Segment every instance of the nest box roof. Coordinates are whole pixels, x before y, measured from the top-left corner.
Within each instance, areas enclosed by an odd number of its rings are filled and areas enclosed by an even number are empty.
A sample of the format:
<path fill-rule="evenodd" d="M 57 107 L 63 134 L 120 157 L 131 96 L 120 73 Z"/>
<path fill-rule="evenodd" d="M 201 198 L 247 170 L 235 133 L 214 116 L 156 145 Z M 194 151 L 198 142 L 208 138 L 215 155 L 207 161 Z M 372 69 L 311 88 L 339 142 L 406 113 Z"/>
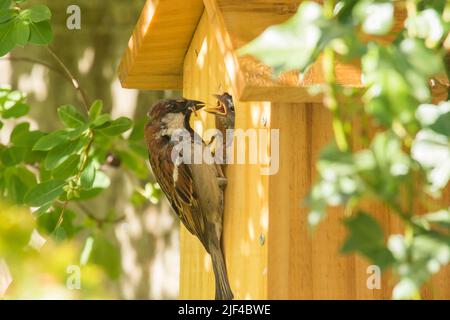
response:
<path fill-rule="evenodd" d="M 119 77 L 123 87 L 130 88 L 154 90 L 171 89 L 183 89 L 183 66 L 186 55 L 202 15 L 206 12 L 210 26 L 214 32 L 228 65 L 230 61 L 235 65 L 228 71 L 235 93 L 241 101 L 315 102 L 321 101 L 321 97 L 311 97 L 306 93 L 307 87 L 324 83 L 320 58 L 301 78 L 297 72 L 285 73 L 275 80 L 271 69 L 250 56 L 237 56 L 235 51 L 259 35 L 269 26 L 283 22 L 296 13 L 301 0 L 147 0 L 119 67 Z M 359 65 L 337 63 L 336 67 L 337 83 L 350 86 L 361 86 L 361 74 Z M 403 25 L 404 14 L 396 12 L 396 25 L 393 29 L 399 29 Z"/>
<path fill-rule="evenodd" d="M 142 89 L 182 89 L 183 65 L 184 57 L 189 46 L 197 25 L 204 10 L 203 0 L 147 0 L 129 42 L 119 67 L 119 77 L 123 87 Z"/>
<path fill-rule="evenodd" d="M 269 91 L 274 99 L 281 95 L 282 100 L 300 100 L 298 96 L 305 96 L 304 87 L 318 81 L 317 77 L 322 72 L 317 72 L 312 68 L 310 77 L 306 77 L 301 83 L 297 73 L 287 73 L 275 81 L 271 76 L 271 69 L 250 57 L 239 57 L 235 54 L 235 50 L 256 37 L 271 25 L 280 23 L 286 20 L 295 13 L 301 0 L 147 0 L 124 55 L 119 68 L 119 77 L 123 87 L 130 88 L 155 90 L 166 89 L 182 89 L 183 81 L 183 65 L 185 56 L 202 15 L 206 11 L 211 27 L 215 29 L 218 40 L 232 58 L 235 72 L 230 75 L 235 86 L 235 90 L 241 100 L 262 100 L 261 95 L 266 96 Z M 354 81 L 359 81 L 359 71 L 353 72 L 358 78 Z"/>

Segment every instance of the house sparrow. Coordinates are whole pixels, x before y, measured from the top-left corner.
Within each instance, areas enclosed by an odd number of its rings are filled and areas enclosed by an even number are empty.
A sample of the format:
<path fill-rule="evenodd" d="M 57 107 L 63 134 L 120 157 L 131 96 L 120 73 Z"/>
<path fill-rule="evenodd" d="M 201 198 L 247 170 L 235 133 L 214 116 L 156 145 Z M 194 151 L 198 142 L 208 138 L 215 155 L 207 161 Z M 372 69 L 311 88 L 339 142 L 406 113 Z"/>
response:
<path fill-rule="evenodd" d="M 223 155 L 222 157 L 224 165 L 226 162 L 226 154 L 227 148 L 231 147 L 233 140 L 233 133 L 235 126 L 235 111 L 233 99 L 229 93 L 225 92 L 224 94 L 220 95 L 214 95 L 217 99 L 217 106 L 205 108 L 204 111 L 215 115 L 215 122 L 216 128 L 221 132 L 222 136 L 222 149 L 220 149 Z"/>
<path fill-rule="evenodd" d="M 205 111 L 216 115 L 216 128 L 220 130 L 221 132 L 225 133 L 225 130 L 229 129 L 233 130 L 235 126 L 235 110 L 234 106 L 233 97 L 229 93 L 225 92 L 224 94 L 220 95 L 216 94 L 214 95 L 217 99 L 217 106 L 213 108 L 209 107 L 204 109 Z"/>
<path fill-rule="evenodd" d="M 223 211 L 223 189 L 219 188 L 217 166 L 213 164 L 187 164 L 172 158 L 172 152 L 177 142 L 172 141 L 172 135 L 184 129 L 191 137 L 190 151 L 197 152 L 194 143 L 202 143 L 202 148 L 206 146 L 202 139 L 192 129 L 189 122 L 191 115 L 205 106 L 203 102 L 181 98 L 176 100 L 163 100 L 156 103 L 149 113 L 150 120 L 145 129 L 145 136 L 149 152 L 149 160 L 155 176 L 172 207 L 186 228 L 199 239 L 212 259 L 216 287 L 215 296 L 216 300 L 231 300 L 233 296 L 229 283 L 221 244 Z M 182 157 L 182 149 L 178 155 Z"/>

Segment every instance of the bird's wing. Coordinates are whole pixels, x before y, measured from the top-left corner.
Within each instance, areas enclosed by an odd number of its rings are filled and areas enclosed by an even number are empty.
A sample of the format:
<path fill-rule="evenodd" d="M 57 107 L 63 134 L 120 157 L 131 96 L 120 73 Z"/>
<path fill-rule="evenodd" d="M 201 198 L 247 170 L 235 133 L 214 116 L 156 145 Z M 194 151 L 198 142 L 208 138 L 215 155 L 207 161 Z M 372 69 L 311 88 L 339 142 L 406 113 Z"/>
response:
<path fill-rule="evenodd" d="M 167 148 L 156 154 L 150 154 L 150 159 L 152 166 L 156 166 L 161 169 L 154 172 L 163 191 L 167 196 L 174 210 L 184 225 L 193 235 L 197 236 L 204 245 L 206 245 L 205 226 L 205 218 L 201 213 L 198 197 L 193 187 L 192 172 L 190 166 L 182 163 L 176 166 L 171 159 L 171 148 Z"/>

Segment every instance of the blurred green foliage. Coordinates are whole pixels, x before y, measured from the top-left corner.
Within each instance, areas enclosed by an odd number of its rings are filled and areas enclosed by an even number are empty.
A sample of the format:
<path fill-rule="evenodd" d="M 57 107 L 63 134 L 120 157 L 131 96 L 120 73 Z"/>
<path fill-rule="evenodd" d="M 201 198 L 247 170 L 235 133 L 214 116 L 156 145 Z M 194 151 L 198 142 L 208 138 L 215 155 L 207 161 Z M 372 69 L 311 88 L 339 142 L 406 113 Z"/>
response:
<path fill-rule="evenodd" d="M 72 274 L 70 267 L 74 266 L 79 267 L 82 275 L 79 280 L 83 298 L 115 298 L 114 293 L 102 292 L 97 289 L 107 279 L 101 267 L 94 264 L 81 264 L 79 254 L 80 250 L 78 242 L 73 241 L 57 242 L 51 238 L 41 247 L 34 245 L 30 238 L 34 230 L 40 230 L 39 223 L 33 217 L 27 209 L 0 203 L 0 244 L 1 260 L 6 261 L 8 269 L 13 280 L 7 292 L 6 297 L 16 299 L 34 298 L 51 299 L 76 299 L 81 298 L 81 291 L 76 288 L 68 289 L 66 285 Z"/>
<path fill-rule="evenodd" d="M 410 0 L 396 2 L 379 0 L 324 0 L 323 4 L 307 1 L 302 2 L 296 15 L 283 24 L 270 27 L 256 39 L 240 49 L 240 54 L 251 54 L 273 68 L 275 76 L 290 70 L 306 71 L 322 54 L 325 83 L 320 89 L 325 95 L 324 105 L 333 113 L 333 129 L 336 142 L 323 151 L 317 163 L 319 178 L 306 201 L 311 209 L 308 217 L 311 228 L 317 226 L 326 216 L 326 206 L 345 206 L 346 212 L 352 215 L 345 220 L 349 235 L 342 248 L 342 252 L 358 252 L 383 268 L 392 267 L 400 279 L 393 292 L 394 299 L 420 298 L 420 288 L 428 278 L 450 262 L 450 213 L 448 199 L 442 196 L 450 178 L 450 101 L 432 104 L 431 83 L 450 76 L 449 59 L 445 56 L 450 50 L 450 2 L 443 0 L 432 1 Z M 405 235 L 389 235 L 387 244 L 382 228 L 369 212 L 363 212 L 358 207 L 361 199 L 374 198 L 388 206 L 393 214 L 399 216 L 405 224 Z M 364 87 L 350 90 L 336 84 L 335 61 L 347 61 L 360 62 Z M 395 10 L 406 10 L 407 16 L 402 30 L 393 32 Z M 440 209 L 433 213 L 418 212 L 413 201 L 420 201 L 421 207 L 433 209 L 432 199 L 440 200 Z M 393 41 L 387 43 L 378 36 L 390 36 Z M 361 123 L 363 135 L 353 124 L 357 122 Z M 356 145 L 351 139 L 357 139 Z"/>
<path fill-rule="evenodd" d="M 15 281 L 7 292 L 7 298 L 46 297 L 46 284 L 61 289 L 61 297 L 74 298 L 81 297 L 81 292 L 64 290 L 69 273 L 66 269 L 71 265 L 81 267 L 82 275 L 83 298 L 113 298 L 119 296 L 111 292 L 100 293 L 94 288 L 104 284 L 105 276 L 112 280 L 117 280 L 121 274 L 121 255 L 118 245 L 111 234 L 113 225 L 123 220 L 125 216 L 117 215 L 112 208 L 102 219 L 83 203 L 97 197 L 110 186 L 111 182 L 108 169 L 121 167 L 137 181 L 135 193 L 130 201 L 138 207 L 147 201 L 159 202 L 158 186 L 148 182 L 147 152 L 143 138 L 145 119 L 134 121 L 126 117 L 113 118 L 110 113 L 105 111 L 101 99 L 87 103 L 85 96 L 83 109 L 71 104 L 60 106 L 57 110 L 60 129 L 47 132 L 32 129 L 33 125 L 24 119 L 31 109 L 24 94 L 9 87 L 0 87 L 0 129 L 8 120 L 14 126 L 8 142 L 0 145 L 0 260 L 5 259 Z M 47 47 L 54 37 L 50 22 L 52 14 L 48 6 L 21 1 L 0 0 L 0 58 L 15 48 L 31 44 Z M 33 248 L 30 244 L 36 232 L 47 241 L 43 247 Z M 27 283 L 31 289 L 42 287 L 40 293 L 27 292 Z M 68 75 L 70 83 L 77 82 L 72 76 Z M 56 61 L 64 70 L 64 61 Z"/>

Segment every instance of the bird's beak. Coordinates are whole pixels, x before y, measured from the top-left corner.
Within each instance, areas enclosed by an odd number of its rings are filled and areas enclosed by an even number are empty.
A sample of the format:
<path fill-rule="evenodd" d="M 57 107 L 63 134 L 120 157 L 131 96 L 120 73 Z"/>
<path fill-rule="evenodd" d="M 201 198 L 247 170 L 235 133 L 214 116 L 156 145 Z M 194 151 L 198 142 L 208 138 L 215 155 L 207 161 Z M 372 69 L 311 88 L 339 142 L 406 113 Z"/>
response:
<path fill-rule="evenodd" d="M 197 116 L 197 111 L 205 107 L 206 105 L 205 103 L 201 102 L 196 102 L 194 105 L 189 108 L 194 114 L 197 118 L 198 114 Z"/>
<path fill-rule="evenodd" d="M 215 107 L 209 107 L 204 109 L 204 111 L 205 111 L 212 114 L 226 116 L 227 114 L 227 108 L 226 108 L 221 95 L 215 94 L 214 96 L 218 99 L 217 106 Z"/>

